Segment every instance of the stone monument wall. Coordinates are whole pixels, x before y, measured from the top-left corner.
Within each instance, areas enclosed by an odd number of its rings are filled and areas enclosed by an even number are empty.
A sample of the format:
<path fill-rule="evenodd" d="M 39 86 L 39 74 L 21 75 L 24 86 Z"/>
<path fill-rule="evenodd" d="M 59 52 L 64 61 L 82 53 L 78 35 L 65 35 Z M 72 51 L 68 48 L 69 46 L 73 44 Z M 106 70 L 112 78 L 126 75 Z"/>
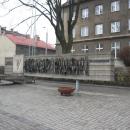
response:
<path fill-rule="evenodd" d="M 42 56 L 32 57 L 26 57 L 24 66 L 25 76 L 33 76 L 38 77 L 55 78 L 62 79 L 85 80 L 95 80 L 106 81 L 110 81 L 114 80 L 114 61 L 109 54 L 96 54 L 98 55 L 89 54 L 83 55 L 79 54 L 75 55 L 71 54 L 66 54 L 64 55 L 59 55 L 61 56 L 55 55 Z"/>

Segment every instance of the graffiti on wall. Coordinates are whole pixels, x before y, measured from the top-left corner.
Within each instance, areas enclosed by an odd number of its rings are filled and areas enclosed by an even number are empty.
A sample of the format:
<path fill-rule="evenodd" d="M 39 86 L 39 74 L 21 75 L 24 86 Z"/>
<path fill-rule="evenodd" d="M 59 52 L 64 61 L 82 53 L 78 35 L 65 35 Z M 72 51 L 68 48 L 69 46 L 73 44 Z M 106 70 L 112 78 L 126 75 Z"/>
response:
<path fill-rule="evenodd" d="M 25 61 L 24 68 L 26 73 L 38 73 L 53 74 L 70 75 L 88 75 L 88 67 L 89 69 L 88 60 L 84 57 L 79 59 L 73 58 L 68 59 L 66 58 L 57 58 L 53 59 L 55 58 L 47 59 L 26 59 Z"/>

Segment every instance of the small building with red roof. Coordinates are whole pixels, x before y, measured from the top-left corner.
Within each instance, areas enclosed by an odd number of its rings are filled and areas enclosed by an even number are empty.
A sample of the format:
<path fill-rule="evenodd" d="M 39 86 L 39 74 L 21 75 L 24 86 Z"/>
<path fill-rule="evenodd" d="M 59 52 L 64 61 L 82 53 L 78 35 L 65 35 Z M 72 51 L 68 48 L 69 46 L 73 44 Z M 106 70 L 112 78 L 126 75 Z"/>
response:
<path fill-rule="evenodd" d="M 12 30 L 10 31 L 7 30 L 3 28 L 0 28 L 0 66 L 4 66 L 5 62 L 5 57 L 14 57 L 12 56 L 22 54 L 26 56 L 39 55 L 45 55 L 45 51 L 47 50 L 47 54 L 55 54 L 55 47 L 51 44 L 45 42 L 41 40 L 39 36 L 35 36 L 35 38 L 32 38 L 28 35 L 21 34 Z"/>

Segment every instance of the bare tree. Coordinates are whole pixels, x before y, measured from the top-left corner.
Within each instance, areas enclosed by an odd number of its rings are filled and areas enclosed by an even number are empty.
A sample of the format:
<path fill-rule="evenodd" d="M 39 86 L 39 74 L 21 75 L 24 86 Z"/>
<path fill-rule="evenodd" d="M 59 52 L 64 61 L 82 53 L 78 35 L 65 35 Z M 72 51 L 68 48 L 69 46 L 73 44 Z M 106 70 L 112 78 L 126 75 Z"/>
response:
<path fill-rule="evenodd" d="M 65 29 L 62 12 L 63 8 L 61 1 L 62 0 L 46 0 L 46 2 L 44 3 L 41 2 L 41 0 L 30 0 L 27 2 L 26 2 L 22 0 L 17 0 L 19 1 L 24 5 L 29 7 L 34 8 L 42 15 L 46 17 L 49 21 L 53 27 L 55 31 L 56 36 L 59 41 L 62 48 L 62 52 L 65 53 L 70 53 L 71 47 L 72 49 L 73 40 L 73 36 L 72 32 L 75 25 L 77 21 L 78 17 L 79 10 L 80 4 L 80 0 L 68 0 L 68 23 L 67 21 L 68 27 L 68 36 L 66 39 L 65 34 Z M 75 10 L 75 18 L 73 19 L 72 20 L 73 16 Z"/>
<path fill-rule="evenodd" d="M 79 9 L 81 1 L 82 0 L 67 0 L 67 2 L 65 6 L 67 6 L 68 10 L 68 19 L 67 23 L 68 27 L 67 38 L 65 35 L 65 30 L 64 21 L 62 15 L 63 17 L 63 10 L 64 6 L 62 4 L 62 0 L 43 0 L 46 2 L 44 2 L 41 0 L 27 0 L 25 3 L 25 0 L 18 0 L 21 4 L 26 6 L 32 8 L 36 9 L 40 14 L 39 17 L 43 16 L 47 18 L 53 27 L 55 31 L 56 36 L 62 48 L 62 53 L 70 53 L 72 47 L 73 41 L 73 29 L 77 21 L 78 17 Z M 5 3 L 6 3 L 10 0 L 3 0 L 2 4 Z M 31 17 L 29 17 L 18 24 L 22 23 L 26 20 L 30 19 Z M 9 12 L 19 7 L 20 6 L 17 6 L 9 11 Z M 75 16 L 74 14 L 75 11 Z M 35 16 L 31 16 L 33 17 Z M 74 16 L 74 20 L 73 18 Z"/>

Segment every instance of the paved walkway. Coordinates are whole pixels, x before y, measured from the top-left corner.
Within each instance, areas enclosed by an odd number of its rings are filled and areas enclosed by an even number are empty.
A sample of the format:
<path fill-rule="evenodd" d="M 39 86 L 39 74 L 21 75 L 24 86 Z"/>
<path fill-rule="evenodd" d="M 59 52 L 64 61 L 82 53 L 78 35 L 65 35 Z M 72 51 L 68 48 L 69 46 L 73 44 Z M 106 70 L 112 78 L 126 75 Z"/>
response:
<path fill-rule="evenodd" d="M 88 91 L 81 92 L 77 95 L 71 96 L 70 97 L 60 96 L 58 92 L 56 87 L 50 87 L 44 86 L 40 84 L 34 85 L 36 84 L 30 84 L 26 85 L 20 85 L 0 86 L 0 130 L 130 130 L 130 91 L 128 90 L 126 95 L 121 93 L 104 93 L 100 92 Z M 122 91 L 124 90 L 119 90 Z"/>

